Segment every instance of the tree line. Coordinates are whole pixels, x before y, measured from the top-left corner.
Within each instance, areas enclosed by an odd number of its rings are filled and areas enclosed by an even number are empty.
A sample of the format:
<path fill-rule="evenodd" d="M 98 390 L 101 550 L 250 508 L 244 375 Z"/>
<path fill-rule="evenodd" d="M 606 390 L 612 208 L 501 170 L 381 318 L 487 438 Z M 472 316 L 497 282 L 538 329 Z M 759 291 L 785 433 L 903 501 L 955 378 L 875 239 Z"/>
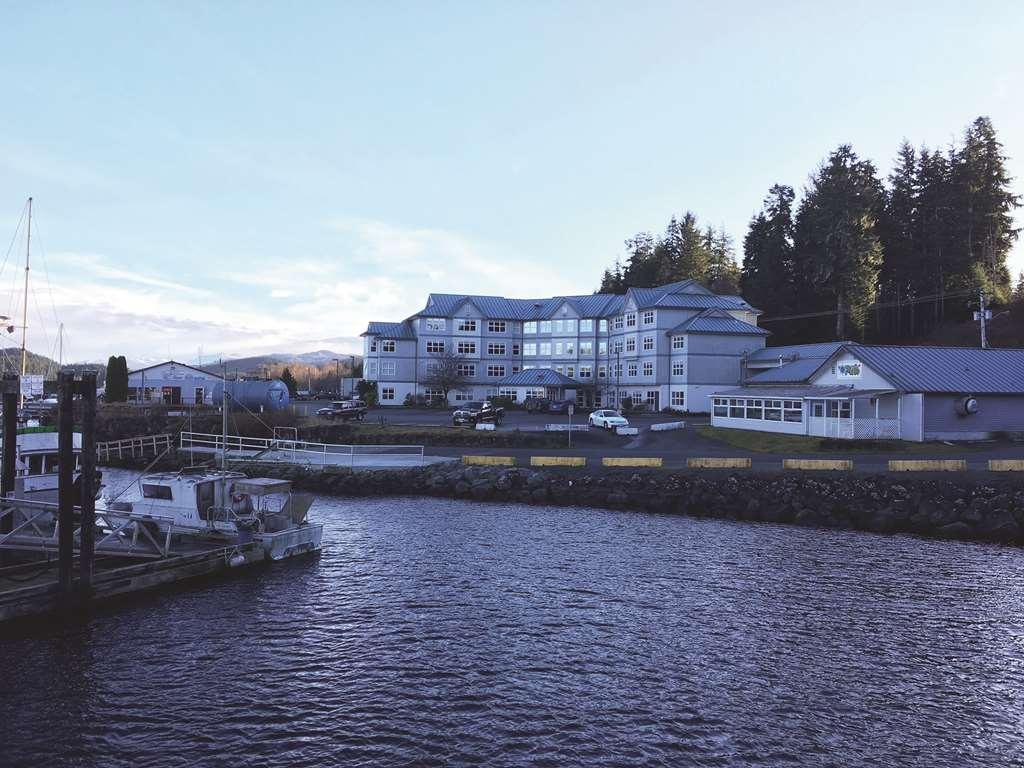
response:
<path fill-rule="evenodd" d="M 798 203 L 793 186 L 775 183 L 768 191 L 760 211 L 752 217 L 743 241 L 743 267 L 736 266 L 727 234 L 699 228 L 692 213 L 671 222 L 663 238 L 644 233 L 626 241 L 628 260 L 603 273 L 601 291 L 623 292 L 628 287 L 648 287 L 692 276 L 719 293 L 739 293 L 764 312 L 762 320 L 777 342 L 857 338 L 882 342 L 924 337 L 944 322 L 969 320 L 981 290 L 995 306 L 1024 295 L 1024 277 L 1015 292 L 1006 259 L 1019 234 L 1012 217 L 1021 200 L 1012 191 L 1004 151 L 989 117 L 979 117 L 966 128 L 960 141 L 942 150 L 902 142 L 892 171 L 884 181 L 871 161 L 860 157 L 848 143 L 837 147 L 810 176 Z"/>

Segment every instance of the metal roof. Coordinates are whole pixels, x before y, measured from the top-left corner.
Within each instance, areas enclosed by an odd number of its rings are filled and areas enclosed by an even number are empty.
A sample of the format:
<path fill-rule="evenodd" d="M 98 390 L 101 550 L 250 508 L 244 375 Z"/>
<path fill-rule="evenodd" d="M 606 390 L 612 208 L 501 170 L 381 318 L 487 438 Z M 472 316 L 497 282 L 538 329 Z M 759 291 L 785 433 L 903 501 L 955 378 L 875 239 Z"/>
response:
<path fill-rule="evenodd" d="M 128 372 L 129 375 L 132 375 L 157 368 L 167 365 L 175 365 L 187 369 L 218 378 L 221 378 L 221 374 L 213 371 L 204 369 L 178 362 L 174 360 L 167 361 L 155 364 L 142 368 L 136 369 Z"/>
<path fill-rule="evenodd" d="M 581 387 L 580 383 L 552 369 L 538 368 L 523 370 L 517 373 L 504 377 L 497 382 L 497 386 L 534 386 L 557 387 Z"/>
<path fill-rule="evenodd" d="M 834 341 L 829 342 L 771 347 L 766 347 L 750 354 L 747 360 L 748 364 L 764 364 L 777 365 L 780 355 L 784 362 L 811 358 L 821 360 L 829 357 L 841 347 L 852 342 L 842 342 Z"/>
<path fill-rule="evenodd" d="M 392 322 L 386 322 L 370 321 L 367 330 L 360 336 L 374 335 L 384 339 L 405 340 L 415 340 L 416 337 L 410 325 L 405 321 L 396 323 Z"/>
<path fill-rule="evenodd" d="M 768 336 L 770 332 L 751 324 L 738 320 L 723 310 L 717 309 L 708 309 L 684 321 L 667 332 L 667 336 L 680 333 L 695 334 L 703 333 L 712 334 L 755 335 Z"/>
<path fill-rule="evenodd" d="M 810 358 L 808 359 L 799 359 L 783 365 L 765 369 L 748 378 L 747 382 L 751 384 L 766 384 L 795 383 L 804 382 L 820 368 L 825 364 L 825 358 Z"/>
<path fill-rule="evenodd" d="M 802 386 L 747 386 L 714 392 L 711 396 L 724 397 L 740 397 L 766 399 L 808 399 L 821 398 L 844 399 L 869 397 L 896 392 L 891 389 L 869 389 L 860 390 L 845 386 L 822 386 L 804 385 Z"/>
<path fill-rule="evenodd" d="M 992 349 L 926 346 L 875 346 L 852 344 L 846 349 L 899 390 L 910 392 L 933 392 L 975 394 L 1009 394 L 1024 395 L 1024 349 Z"/>

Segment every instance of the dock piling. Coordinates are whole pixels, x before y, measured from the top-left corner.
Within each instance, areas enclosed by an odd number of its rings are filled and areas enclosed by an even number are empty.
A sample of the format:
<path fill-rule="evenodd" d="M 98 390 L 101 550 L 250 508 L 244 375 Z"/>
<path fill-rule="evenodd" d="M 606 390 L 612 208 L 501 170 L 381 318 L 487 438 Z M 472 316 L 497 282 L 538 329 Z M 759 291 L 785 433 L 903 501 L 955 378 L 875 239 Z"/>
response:
<path fill-rule="evenodd" d="M 80 477 L 80 530 L 79 585 L 84 599 L 89 599 L 92 591 L 95 539 L 96 451 L 95 429 L 96 415 L 96 372 L 84 372 L 79 383 L 82 405 L 82 437 Z"/>
<path fill-rule="evenodd" d="M 5 373 L 0 384 L 2 391 L 3 423 L 2 452 L 2 467 L 0 467 L 0 497 L 12 496 L 15 492 L 16 472 L 18 399 L 20 392 L 20 376 Z M 10 532 L 13 521 L 9 515 L 0 520 L 0 533 Z"/>
<path fill-rule="evenodd" d="M 73 372 L 61 371 L 58 375 L 58 516 L 59 536 L 58 581 L 61 592 L 67 594 L 72 590 L 72 579 L 75 493 L 74 484 L 75 459 L 73 447 L 75 381 Z"/>

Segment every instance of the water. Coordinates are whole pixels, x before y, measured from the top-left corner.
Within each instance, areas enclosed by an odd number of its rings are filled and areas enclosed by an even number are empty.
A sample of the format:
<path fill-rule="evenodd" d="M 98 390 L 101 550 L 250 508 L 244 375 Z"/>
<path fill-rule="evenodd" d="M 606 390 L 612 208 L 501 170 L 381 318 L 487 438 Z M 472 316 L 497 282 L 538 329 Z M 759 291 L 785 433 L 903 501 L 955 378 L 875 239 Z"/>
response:
<path fill-rule="evenodd" d="M 166 593 L 101 612 L 84 627 L 43 629 L 0 641 L 0 763 L 6 765 L 85 766 L 441 765 L 1020 766 L 1024 760 L 1024 552 L 1008 548 L 605 511 L 460 503 L 434 499 L 319 500 L 315 508 L 326 523 L 323 556 Z"/>

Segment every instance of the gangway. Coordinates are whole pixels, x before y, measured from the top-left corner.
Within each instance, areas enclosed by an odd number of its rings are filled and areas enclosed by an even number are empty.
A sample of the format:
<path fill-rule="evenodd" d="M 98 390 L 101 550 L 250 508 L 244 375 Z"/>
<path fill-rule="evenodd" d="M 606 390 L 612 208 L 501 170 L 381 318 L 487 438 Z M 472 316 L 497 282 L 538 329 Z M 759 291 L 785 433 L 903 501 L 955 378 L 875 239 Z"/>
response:
<path fill-rule="evenodd" d="M 181 432 L 180 450 L 193 453 L 219 455 L 226 453 L 230 460 L 267 463 L 283 463 L 322 467 L 331 466 L 358 468 L 410 467 L 423 465 L 427 460 L 423 445 L 351 445 L 313 442 L 298 439 L 297 435 L 276 431 L 273 438 L 259 438 L 209 433 Z"/>

